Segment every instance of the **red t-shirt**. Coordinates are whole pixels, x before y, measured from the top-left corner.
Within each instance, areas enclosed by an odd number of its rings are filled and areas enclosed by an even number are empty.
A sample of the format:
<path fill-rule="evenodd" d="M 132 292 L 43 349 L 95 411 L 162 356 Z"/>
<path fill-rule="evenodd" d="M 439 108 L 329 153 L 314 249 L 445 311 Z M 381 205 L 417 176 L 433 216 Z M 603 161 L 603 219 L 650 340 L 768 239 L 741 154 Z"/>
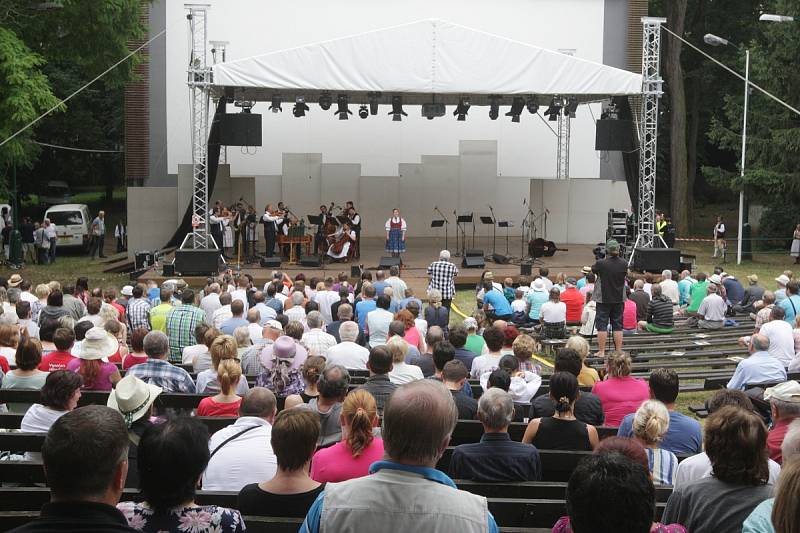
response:
<path fill-rule="evenodd" d="M 585 298 L 576 288 L 569 288 L 561 293 L 561 301 L 566 304 L 566 322 L 580 322 Z"/>
<path fill-rule="evenodd" d="M 116 309 L 117 309 L 120 315 L 119 321 L 124 323 L 125 321 L 125 307 L 115 302 L 111 302 L 110 305 L 111 305 Z"/>
<path fill-rule="evenodd" d="M 10 367 L 8 361 L 4 356 L 0 356 L 0 370 L 2 370 L 3 374 L 7 374 L 10 370 Z"/>
<path fill-rule="evenodd" d="M 148 360 L 148 356 L 136 356 L 132 354 L 128 354 L 124 359 L 122 368 L 125 370 L 129 369 L 129 368 L 138 364 L 144 363 Z"/>
<path fill-rule="evenodd" d="M 792 418 L 784 418 L 775 422 L 767 437 L 767 445 L 769 453 L 769 458 L 780 464 L 782 463 L 782 453 L 781 446 L 785 436 L 788 431 L 790 423 L 795 419 Z"/>
<path fill-rule="evenodd" d="M 238 416 L 241 402 L 241 397 L 236 402 L 228 403 L 219 403 L 214 400 L 213 397 L 207 397 L 201 400 L 196 411 L 196 416 Z"/>
<path fill-rule="evenodd" d="M 59 370 L 65 370 L 68 363 L 76 359 L 70 352 L 54 351 L 42 357 L 41 362 L 38 368 L 39 370 L 47 372 L 53 372 Z"/>

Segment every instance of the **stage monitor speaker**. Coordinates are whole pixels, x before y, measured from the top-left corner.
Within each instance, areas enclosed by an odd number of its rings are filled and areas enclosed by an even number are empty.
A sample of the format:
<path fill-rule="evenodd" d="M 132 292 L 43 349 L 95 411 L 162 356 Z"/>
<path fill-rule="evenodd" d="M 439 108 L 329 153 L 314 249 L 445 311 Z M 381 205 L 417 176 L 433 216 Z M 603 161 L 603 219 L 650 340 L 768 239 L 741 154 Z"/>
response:
<path fill-rule="evenodd" d="M 362 272 L 362 268 L 358 265 L 351 265 L 350 270 L 350 277 L 353 278 L 360 279 Z"/>
<path fill-rule="evenodd" d="M 628 120 L 606 119 L 601 119 L 596 121 L 596 133 L 595 150 L 604 151 L 621 151 L 630 152 L 635 150 L 633 135 L 633 122 Z"/>
<path fill-rule="evenodd" d="M 493 254 L 492 255 L 492 259 L 494 263 L 499 264 L 508 264 L 510 261 L 510 257 L 500 254 L 495 253 Z"/>
<path fill-rule="evenodd" d="M 681 261 L 681 253 L 679 249 L 671 248 L 638 248 L 634 250 L 634 256 L 632 264 L 635 270 L 643 272 L 660 272 L 664 270 L 679 270 Z"/>
<path fill-rule="evenodd" d="M 175 267 L 173 263 L 164 263 L 162 271 L 162 275 L 165 277 L 173 277 L 175 274 Z"/>
<path fill-rule="evenodd" d="M 483 256 L 465 256 L 462 261 L 462 267 L 465 268 L 481 268 L 481 269 L 485 268 L 485 261 Z"/>
<path fill-rule="evenodd" d="M 384 256 L 380 258 L 378 267 L 381 269 L 388 269 L 393 266 L 401 266 L 401 257 Z"/>
<path fill-rule="evenodd" d="M 317 256 L 301 256 L 299 262 L 302 266 L 313 267 L 317 268 L 320 267 L 320 258 Z"/>
<path fill-rule="evenodd" d="M 174 270 L 177 275 L 192 275 L 213 276 L 219 273 L 219 257 L 220 253 L 218 249 L 185 249 L 183 250 L 176 250 L 174 265 Z"/>
<path fill-rule="evenodd" d="M 220 144 L 227 146 L 235 146 L 258 147 L 262 146 L 262 117 L 260 114 L 248 113 L 229 113 L 222 116 L 220 127 Z"/>
<path fill-rule="evenodd" d="M 520 275 L 528 276 L 532 275 L 532 264 L 528 262 L 525 262 L 520 264 Z"/>
<path fill-rule="evenodd" d="M 481 249 L 468 249 L 466 250 L 465 251 L 465 256 L 468 257 L 484 257 L 484 251 Z"/>
<path fill-rule="evenodd" d="M 281 258 L 278 256 L 271 257 L 260 257 L 260 266 L 267 268 L 277 268 L 281 266 Z"/>

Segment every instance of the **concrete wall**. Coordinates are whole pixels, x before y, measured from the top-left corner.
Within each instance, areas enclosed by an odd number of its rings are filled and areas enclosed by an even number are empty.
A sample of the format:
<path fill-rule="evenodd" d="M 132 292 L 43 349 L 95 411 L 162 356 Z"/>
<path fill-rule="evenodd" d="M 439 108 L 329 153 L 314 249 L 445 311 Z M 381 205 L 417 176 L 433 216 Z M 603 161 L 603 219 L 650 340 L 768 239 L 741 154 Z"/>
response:
<path fill-rule="evenodd" d="M 176 209 L 179 191 L 178 187 L 129 187 L 127 191 L 128 217 L 128 255 L 131 259 L 135 251 L 159 249 L 171 238 L 177 228 L 179 215 Z"/>

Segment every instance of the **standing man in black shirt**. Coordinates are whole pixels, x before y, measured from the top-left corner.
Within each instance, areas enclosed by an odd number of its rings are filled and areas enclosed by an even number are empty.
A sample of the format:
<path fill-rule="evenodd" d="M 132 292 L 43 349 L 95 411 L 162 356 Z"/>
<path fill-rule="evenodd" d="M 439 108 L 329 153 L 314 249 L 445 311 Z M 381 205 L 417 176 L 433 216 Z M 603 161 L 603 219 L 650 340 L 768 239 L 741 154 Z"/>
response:
<path fill-rule="evenodd" d="M 593 297 L 597 304 L 595 323 L 599 348 L 597 356 L 604 357 L 607 338 L 607 329 L 610 321 L 612 327 L 615 350 L 621 351 L 623 343 L 623 312 L 625 296 L 625 279 L 628 271 L 626 262 L 619 256 L 620 250 L 619 242 L 611 238 L 606 244 L 607 257 L 595 263 L 591 270 L 597 277 Z"/>
<path fill-rule="evenodd" d="M 33 265 L 36 261 L 36 253 L 34 243 L 34 225 L 30 217 L 25 217 L 20 229 L 21 233 L 23 256 L 23 262 L 28 262 Z"/>

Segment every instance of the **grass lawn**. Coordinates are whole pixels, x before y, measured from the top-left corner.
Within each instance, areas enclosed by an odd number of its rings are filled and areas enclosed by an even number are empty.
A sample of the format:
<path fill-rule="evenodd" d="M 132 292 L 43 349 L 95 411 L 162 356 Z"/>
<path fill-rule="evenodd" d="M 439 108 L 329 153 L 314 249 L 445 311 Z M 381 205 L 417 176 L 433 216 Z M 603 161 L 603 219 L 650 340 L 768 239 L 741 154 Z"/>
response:
<path fill-rule="evenodd" d="M 86 255 L 76 251 L 59 250 L 55 263 L 48 265 L 26 265 L 20 270 L 14 270 L 4 267 L 0 267 L 0 275 L 7 278 L 16 272 L 33 282 L 34 287 L 40 283 L 46 283 L 52 280 L 56 280 L 62 283 L 74 283 L 79 276 L 88 276 L 90 286 L 113 287 L 119 290 L 124 285 L 130 283 L 128 274 L 111 274 L 102 272 L 104 264 L 97 260 L 91 261 Z"/>

